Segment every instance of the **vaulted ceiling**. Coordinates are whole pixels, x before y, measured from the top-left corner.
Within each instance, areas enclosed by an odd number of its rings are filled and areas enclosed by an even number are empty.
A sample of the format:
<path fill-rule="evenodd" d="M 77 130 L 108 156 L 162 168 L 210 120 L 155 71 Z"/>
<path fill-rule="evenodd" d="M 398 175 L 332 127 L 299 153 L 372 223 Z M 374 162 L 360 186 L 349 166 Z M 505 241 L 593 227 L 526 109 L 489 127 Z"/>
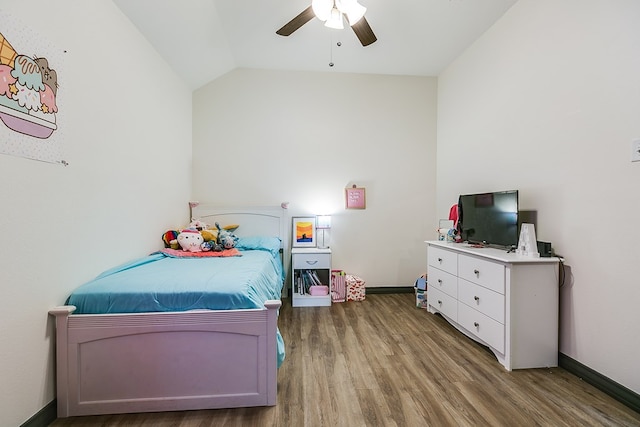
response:
<path fill-rule="evenodd" d="M 276 31 L 311 4 L 310 0 L 114 0 L 115 3 L 183 79 L 191 89 L 195 89 L 236 68 L 247 68 L 425 76 L 436 76 L 502 16 L 518 0 L 358 0 L 367 9 L 366 18 L 378 40 L 364 48 L 347 24 L 343 30 L 334 30 L 324 27 L 322 22 L 314 18 L 288 37 L 278 36 Z"/>

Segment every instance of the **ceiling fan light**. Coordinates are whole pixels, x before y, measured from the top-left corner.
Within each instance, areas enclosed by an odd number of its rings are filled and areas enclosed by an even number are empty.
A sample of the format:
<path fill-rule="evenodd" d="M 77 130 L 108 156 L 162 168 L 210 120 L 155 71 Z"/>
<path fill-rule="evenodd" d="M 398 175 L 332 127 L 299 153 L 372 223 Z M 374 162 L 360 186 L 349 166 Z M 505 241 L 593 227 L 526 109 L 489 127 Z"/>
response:
<path fill-rule="evenodd" d="M 350 8 L 346 13 L 348 21 L 351 26 L 355 25 L 365 14 L 367 9 L 365 7 L 354 1 L 353 5 Z"/>
<path fill-rule="evenodd" d="M 338 9 L 334 8 L 331 11 L 331 15 L 329 19 L 325 22 L 325 26 L 334 29 L 343 29 L 344 27 L 343 22 L 343 18 L 342 14 Z"/>
<path fill-rule="evenodd" d="M 334 0 L 335 6 L 338 10 L 344 14 L 347 12 L 349 3 L 356 0 Z"/>
<path fill-rule="evenodd" d="M 346 15 L 350 25 L 352 26 L 358 22 L 364 15 L 367 9 L 355 0 L 335 0 L 335 4 L 339 11 Z"/>
<path fill-rule="evenodd" d="M 334 0 L 312 0 L 312 9 L 317 18 L 322 21 L 326 21 L 330 18 L 334 3 Z"/>

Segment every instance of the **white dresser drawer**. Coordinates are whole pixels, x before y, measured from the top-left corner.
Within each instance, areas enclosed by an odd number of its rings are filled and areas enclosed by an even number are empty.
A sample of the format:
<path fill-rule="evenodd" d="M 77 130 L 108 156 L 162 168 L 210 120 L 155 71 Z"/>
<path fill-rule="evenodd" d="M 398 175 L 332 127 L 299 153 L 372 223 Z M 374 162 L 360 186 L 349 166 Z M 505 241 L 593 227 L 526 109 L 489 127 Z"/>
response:
<path fill-rule="evenodd" d="M 293 269 L 330 269 L 331 263 L 331 258 L 330 254 L 295 254 L 293 257 Z"/>
<path fill-rule="evenodd" d="M 501 264 L 477 258 L 472 256 L 460 255 L 458 259 L 458 275 L 459 277 L 493 290 L 501 294 L 505 294 L 505 266 Z"/>
<path fill-rule="evenodd" d="M 458 294 L 458 278 L 454 275 L 438 269 L 432 266 L 428 266 L 428 290 L 434 289 L 439 290 L 449 295 L 454 298 L 457 298 Z"/>
<path fill-rule="evenodd" d="M 452 322 L 457 322 L 457 317 L 458 303 L 456 299 L 436 289 L 428 288 L 427 293 L 427 300 L 428 304 L 432 310 L 440 312 L 449 318 Z"/>
<path fill-rule="evenodd" d="M 458 284 L 458 300 L 480 312 L 503 324 L 505 323 L 505 296 L 487 288 L 475 284 L 463 279 L 459 279 Z"/>
<path fill-rule="evenodd" d="M 428 275 L 427 308 L 430 313 L 438 313 L 470 338 L 488 346 L 498 360 L 507 370 L 550 367 L 558 365 L 558 323 L 559 303 L 558 280 L 558 260 L 551 258 L 533 260 L 500 249 L 464 244 L 451 244 L 440 241 L 427 241 L 427 269 Z"/>
<path fill-rule="evenodd" d="M 445 271 L 454 275 L 458 275 L 458 255 L 454 252 L 446 250 L 432 246 L 428 246 L 428 265 L 435 267 L 441 270 Z"/>
<path fill-rule="evenodd" d="M 458 324 L 468 331 L 472 333 L 482 341 L 500 353 L 504 353 L 505 343 L 505 329 L 504 325 L 477 311 L 463 303 L 458 303 Z"/>

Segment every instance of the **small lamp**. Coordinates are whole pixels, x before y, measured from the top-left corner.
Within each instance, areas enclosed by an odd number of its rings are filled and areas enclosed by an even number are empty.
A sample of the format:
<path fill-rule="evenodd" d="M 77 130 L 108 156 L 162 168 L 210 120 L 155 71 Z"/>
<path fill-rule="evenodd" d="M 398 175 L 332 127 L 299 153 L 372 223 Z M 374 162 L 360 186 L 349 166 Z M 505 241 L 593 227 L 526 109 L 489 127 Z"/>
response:
<path fill-rule="evenodd" d="M 326 231 L 331 228 L 331 215 L 317 215 L 316 228 L 322 231 L 321 235 L 319 240 L 318 247 L 323 249 L 328 247 L 328 240 L 325 235 Z"/>

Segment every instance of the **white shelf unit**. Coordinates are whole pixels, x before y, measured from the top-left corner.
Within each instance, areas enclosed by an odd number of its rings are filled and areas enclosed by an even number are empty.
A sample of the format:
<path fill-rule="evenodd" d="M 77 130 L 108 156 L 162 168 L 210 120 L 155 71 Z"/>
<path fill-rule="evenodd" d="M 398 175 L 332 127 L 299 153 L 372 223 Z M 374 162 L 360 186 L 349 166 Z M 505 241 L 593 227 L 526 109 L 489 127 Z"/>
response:
<path fill-rule="evenodd" d="M 331 306 L 331 250 L 327 248 L 323 249 L 322 248 L 294 248 L 291 250 L 292 258 L 292 307 L 298 307 L 325 306 Z M 317 296 L 313 296 L 306 293 L 302 293 L 297 283 L 298 278 L 305 270 L 310 270 L 316 273 L 322 284 L 328 286 L 329 290 L 328 295 Z"/>

